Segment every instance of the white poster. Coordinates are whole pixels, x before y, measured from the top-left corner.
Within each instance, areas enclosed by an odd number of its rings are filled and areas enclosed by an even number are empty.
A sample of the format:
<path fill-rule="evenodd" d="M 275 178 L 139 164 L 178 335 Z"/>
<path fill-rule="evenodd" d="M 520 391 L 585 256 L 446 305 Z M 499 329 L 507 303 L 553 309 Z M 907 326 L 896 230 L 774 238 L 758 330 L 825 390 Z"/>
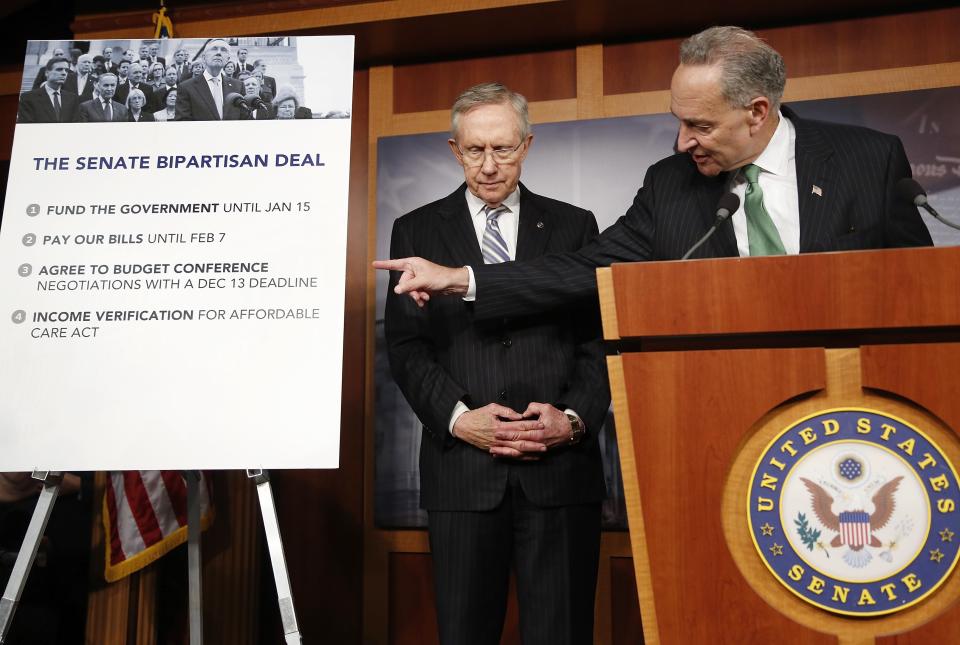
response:
<path fill-rule="evenodd" d="M 90 41 L 89 51 L 58 56 L 56 43 L 30 42 L 0 236 L 0 471 L 146 469 L 334 468 L 338 463 L 353 53 L 353 37 Z"/>

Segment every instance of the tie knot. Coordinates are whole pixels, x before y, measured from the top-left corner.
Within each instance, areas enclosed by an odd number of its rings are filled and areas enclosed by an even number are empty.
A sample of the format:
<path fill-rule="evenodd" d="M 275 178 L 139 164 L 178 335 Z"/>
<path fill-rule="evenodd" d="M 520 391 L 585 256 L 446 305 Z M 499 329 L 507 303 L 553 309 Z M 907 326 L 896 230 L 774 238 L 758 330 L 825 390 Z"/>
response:
<path fill-rule="evenodd" d="M 501 206 L 493 208 L 488 205 L 484 205 L 483 211 L 488 222 L 495 222 L 502 213 L 506 212 L 507 208 L 501 205 Z"/>
<path fill-rule="evenodd" d="M 757 184 L 758 180 L 759 173 L 761 172 L 761 168 L 754 164 L 747 164 L 743 169 L 743 174 L 747 181 L 751 184 Z"/>

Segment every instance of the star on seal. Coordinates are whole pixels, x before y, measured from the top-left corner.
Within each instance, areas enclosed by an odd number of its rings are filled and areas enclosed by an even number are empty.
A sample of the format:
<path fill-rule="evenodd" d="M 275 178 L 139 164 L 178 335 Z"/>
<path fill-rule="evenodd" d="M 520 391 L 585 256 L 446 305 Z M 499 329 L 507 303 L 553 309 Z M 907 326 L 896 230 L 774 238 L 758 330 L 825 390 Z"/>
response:
<path fill-rule="evenodd" d="M 943 542 L 952 542 L 952 538 L 954 537 L 955 533 L 948 528 L 945 528 L 939 532 L 940 537 Z"/>
<path fill-rule="evenodd" d="M 944 557 L 944 555 L 939 548 L 930 552 L 930 560 L 939 563 Z"/>
<path fill-rule="evenodd" d="M 775 543 L 769 549 L 774 556 L 778 556 L 783 555 L 783 546 Z"/>
<path fill-rule="evenodd" d="M 775 528 L 766 521 L 760 528 L 763 536 L 773 536 Z"/>

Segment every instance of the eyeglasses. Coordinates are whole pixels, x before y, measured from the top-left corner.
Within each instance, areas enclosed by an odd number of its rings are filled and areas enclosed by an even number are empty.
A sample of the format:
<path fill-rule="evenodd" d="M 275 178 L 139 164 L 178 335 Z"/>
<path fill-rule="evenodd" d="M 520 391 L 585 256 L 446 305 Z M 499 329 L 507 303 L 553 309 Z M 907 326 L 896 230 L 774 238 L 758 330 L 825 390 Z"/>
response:
<path fill-rule="evenodd" d="M 515 147 L 505 146 L 493 148 L 470 147 L 465 150 L 461 149 L 458 143 L 456 147 L 465 165 L 469 167 L 475 167 L 483 165 L 487 154 L 490 154 L 494 162 L 499 165 L 505 165 L 515 162 L 519 148 L 523 145 L 524 140 L 521 140 Z"/>

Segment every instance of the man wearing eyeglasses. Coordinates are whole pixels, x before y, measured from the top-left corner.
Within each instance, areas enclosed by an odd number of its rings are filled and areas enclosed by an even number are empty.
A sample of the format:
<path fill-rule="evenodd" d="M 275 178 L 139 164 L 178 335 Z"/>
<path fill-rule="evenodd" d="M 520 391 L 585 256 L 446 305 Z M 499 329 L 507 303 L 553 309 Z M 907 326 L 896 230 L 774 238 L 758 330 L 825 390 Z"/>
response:
<path fill-rule="evenodd" d="M 600 538 L 600 503 L 606 491 L 597 438 L 610 402 L 596 311 L 585 308 L 562 315 L 539 315 L 475 325 L 472 302 L 459 297 L 436 297 L 426 309 L 393 292 L 400 273 L 391 273 L 385 312 L 385 330 L 393 376 L 423 425 L 420 461 L 421 507 L 428 510 L 440 643 L 496 645 L 501 639 L 511 564 L 515 568 L 523 643 L 554 645 L 592 643 L 594 601 Z M 524 97 L 495 82 L 468 88 L 453 105 L 451 151 L 464 172 L 465 182 L 447 197 L 398 218 L 392 231 L 391 254 L 393 258 L 420 256 L 445 265 L 492 264 L 578 249 L 597 235 L 597 223 L 589 211 L 532 193 L 519 182 L 521 167 L 533 141 Z M 515 439 L 516 433 L 538 429 L 545 439 L 539 449 Z"/>

